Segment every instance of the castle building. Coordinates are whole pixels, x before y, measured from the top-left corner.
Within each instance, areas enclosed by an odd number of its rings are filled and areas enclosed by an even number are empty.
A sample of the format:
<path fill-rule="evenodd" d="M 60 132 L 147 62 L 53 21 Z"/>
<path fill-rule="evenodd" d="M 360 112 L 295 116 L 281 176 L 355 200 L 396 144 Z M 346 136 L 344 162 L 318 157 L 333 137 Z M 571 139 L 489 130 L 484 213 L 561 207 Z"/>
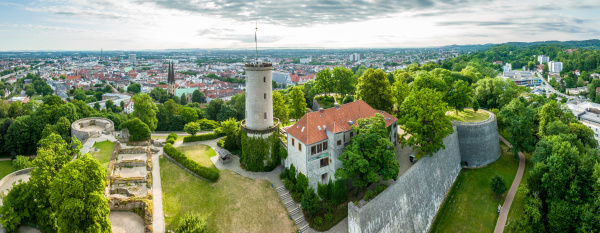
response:
<path fill-rule="evenodd" d="M 175 79 L 174 71 L 174 67 L 173 63 L 170 62 L 169 64 L 168 71 L 168 79 L 167 90 L 167 94 L 171 95 L 172 96 L 176 94 Z"/>
<path fill-rule="evenodd" d="M 297 171 L 303 173 L 308 177 L 310 186 L 316 189 L 318 183 L 328 183 L 330 179 L 335 180 L 334 174 L 337 169 L 342 167 L 342 162 L 337 158 L 341 155 L 355 133 L 352 129 L 352 125 L 360 119 L 373 117 L 378 113 L 383 115 L 386 125 L 389 130 L 389 139 L 395 146 L 397 142 L 397 118 L 386 112 L 374 109 L 362 100 L 353 102 L 327 109 L 308 113 L 304 116 L 295 124 L 286 130 L 288 156 L 285 160 L 285 166 L 288 168 L 293 164 Z"/>

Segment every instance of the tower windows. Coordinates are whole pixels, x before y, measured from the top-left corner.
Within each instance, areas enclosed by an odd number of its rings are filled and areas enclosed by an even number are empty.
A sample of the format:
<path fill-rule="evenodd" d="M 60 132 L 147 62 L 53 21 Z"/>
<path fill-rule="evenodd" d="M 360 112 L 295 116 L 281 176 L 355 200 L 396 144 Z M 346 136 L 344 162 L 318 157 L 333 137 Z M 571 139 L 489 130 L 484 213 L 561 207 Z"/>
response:
<path fill-rule="evenodd" d="M 267 83 L 266 82 L 266 77 L 263 77 L 263 82 Z"/>
<path fill-rule="evenodd" d="M 264 119 L 267 119 L 267 113 L 265 111 L 264 115 Z"/>
<path fill-rule="evenodd" d="M 266 93 L 264 93 L 264 94 L 264 98 L 266 101 L 267 97 Z"/>

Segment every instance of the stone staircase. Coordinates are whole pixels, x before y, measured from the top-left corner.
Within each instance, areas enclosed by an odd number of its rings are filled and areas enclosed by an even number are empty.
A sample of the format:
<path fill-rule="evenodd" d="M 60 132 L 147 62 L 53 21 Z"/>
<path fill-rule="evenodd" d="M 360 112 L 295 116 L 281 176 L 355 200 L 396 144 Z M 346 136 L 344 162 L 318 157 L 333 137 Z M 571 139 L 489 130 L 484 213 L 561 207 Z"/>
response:
<path fill-rule="evenodd" d="M 276 190 L 281 199 L 289 213 L 290 216 L 294 221 L 298 227 L 299 228 L 299 232 L 305 232 L 309 229 L 309 225 L 306 221 L 302 212 L 300 204 L 295 203 L 291 196 L 290 192 L 283 186 L 276 188 Z"/>

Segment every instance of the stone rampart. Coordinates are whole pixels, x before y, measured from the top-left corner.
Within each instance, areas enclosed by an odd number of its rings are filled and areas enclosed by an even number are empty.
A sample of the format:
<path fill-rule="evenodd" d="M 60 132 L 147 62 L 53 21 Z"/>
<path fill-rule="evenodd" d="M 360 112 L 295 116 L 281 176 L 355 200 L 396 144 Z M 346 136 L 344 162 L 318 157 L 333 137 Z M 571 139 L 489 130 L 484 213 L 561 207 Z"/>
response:
<path fill-rule="evenodd" d="M 34 169 L 32 168 L 28 168 L 20 170 L 11 173 L 0 179 L 0 187 L 4 186 L 6 183 L 15 177 L 22 175 L 29 174 Z"/>
<path fill-rule="evenodd" d="M 489 118 L 480 122 L 467 122 L 451 121 L 458 131 L 458 140 L 460 148 L 461 161 L 465 167 L 479 167 L 484 166 L 496 161 L 501 155 L 498 132 L 497 121 L 495 114 L 489 111 L 480 109 L 480 111 L 484 111 L 489 114 Z"/>
<path fill-rule="evenodd" d="M 109 120 L 110 119 L 95 117 L 90 118 L 84 118 L 76 121 L 72 123 L 71 128 L 71 133 L 72 137 L 76 137 L 79 141 L 83 142 L 92 137 L 97 137 L 103 134 L 112 134 L 114 131 L 114 125 L 113 121 Z"/>
<path fill-rule="evenodd" d="M 393 184 L 372 200 L 360 208 L 356 206 L 351 202 L 348 207 L 348 228 L 350 233 L 401 232 L 428 232 L 438 211 L 461 169 L 460 164 L 461 159 L 458 136 L 455 127 L 455 132 L 444 139 L 445 149 L 439 151 L 430 157 L 424 156 Z"/>

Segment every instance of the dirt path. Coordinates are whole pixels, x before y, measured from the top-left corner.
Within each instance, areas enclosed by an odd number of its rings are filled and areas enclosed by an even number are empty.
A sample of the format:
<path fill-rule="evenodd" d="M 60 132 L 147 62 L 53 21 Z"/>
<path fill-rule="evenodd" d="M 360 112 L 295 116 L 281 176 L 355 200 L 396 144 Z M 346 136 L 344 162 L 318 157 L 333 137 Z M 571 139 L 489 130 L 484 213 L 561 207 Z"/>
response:
<path fill-rule="evenodd" d="M 525 159 L 524 155 L 520 152 L 518 152 L 519 158 L 520 158 L 518 170 L 515 178 L 505 199 L 504 204 L 501 209 L 499 215 L 495 229 L 493 233 L 503 233 L 506 223 L 509 211 L 518 187 L 521 181 L 524 172 L 525 164 Z M 510 148 L 513 146 L 505 139 L 499 134 L 499 138 Z"/>

